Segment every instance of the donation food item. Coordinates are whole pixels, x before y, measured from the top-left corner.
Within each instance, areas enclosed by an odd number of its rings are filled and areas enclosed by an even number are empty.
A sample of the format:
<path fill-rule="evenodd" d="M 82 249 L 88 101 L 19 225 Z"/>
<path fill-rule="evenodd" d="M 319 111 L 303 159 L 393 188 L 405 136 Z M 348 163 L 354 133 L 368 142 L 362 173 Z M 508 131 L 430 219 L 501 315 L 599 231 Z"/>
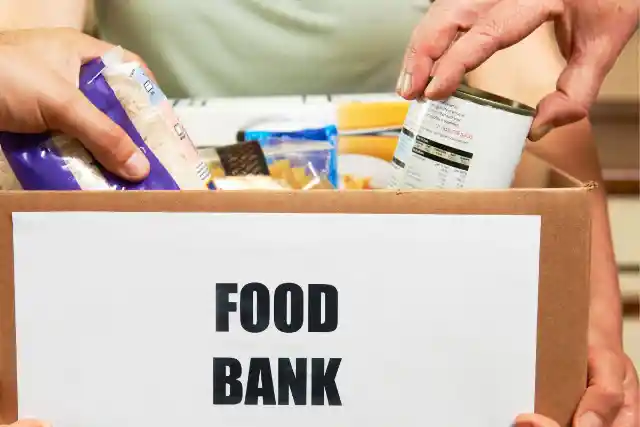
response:
<path fill-rule="evenodd" d="M 200 148 L 200 153 L 210 169 L 216 189 L 221 190 L 282 190 L 291 188 L 285 181 L 271 176 L 263 151 L 258 142 L 252 141 L 217 147 Z"/>
<path fill-rule="evenodd" d="M 371 178 L 369 177 L 361 178 L 350 175 L 342 175 L 342 180 L 343 188 L 349 190 L 369 190 L 374 188 L 371 185 Z"/>
<path fill-rule="evenodd" d="M 248 175 L 246 176 L 238 176 L 218 177 L 214 179 L 215 181 L 216 188 L 223 191 L 244 190 L 286 190 L 292 188 L 285 183 L 269 176 L 259 175 Z"/>
<path fill-rule="evenodd" d="M 176 116 L 169 102 L 157 84 L 145 74 L 140 64 L 122 62 L 122 49 L 116 48 L 101 58 L 90 61 L 80 69 L 80 89 L 93 104 L 124 129 L 149 160 L 151 167 L 149 177 L 139 183 L 131 183 L 108 172 L 97 162 L 78 140 L 64 135 L 48 133 L 31 135 L 8 133 L 0 133 L 0 189 L 7 190 L 23 189 L 32 190 L 215 190 L 209 170 L 200 158 L 185 129 Z"/>
<path fill-rule="evenodd" d="M 335 149 L 333 145 L 325 141 L 318 141 L 272 138 L 261 142 L 253 141 L 248 141 L 220 147 L 201 148 L 200 153 L 210 167 L 216 189 L 240 189 L 245 182 L 248 189 L 255 189 L 255 185 L 261 185 L 270 181 L 276 183 L 268 188 L 275 188 L 275 185 L 289 189 L 307 190 L 314 189 L 335 189 L 327 177 L 331 170 L 331 159 Z"/>
<path fill-rule="evenodd" d="M 394 168 L 387 187 L 396 189 L 413 188 L 439 188 L 443 189 L 478 188 L 504 189 L 510 187 L 517 166 L 520 160 L 535 112 L 533 108 L 505 98 L 463 85 L 450 97 L 444 101 L 418 100 L 411 104 L 391 163 Z"/>
<path fill-rule="evenodd" d="M 269 169 L 262 148 L 258 142 L 253 141 L 206 149 L 201 149 L 201 154 L 209 166 L 213 177 L 234 176 L 261 175 L 269 176 Z"/>
<path fill-rule="evenodd" d="M 284 138 L 269 138 L 261 142 L 264 153 L 268 163 L 271 176 L 284 180 L 293 188 L 302 190 L 317 189 L 336 189 L 330 177 L 338 175 L 335 166 L 336 147 L 331 141 Z"/>
<path fill-rule="evenodd" d="M 304 123 L 298 120 L 283 118 L 285 119 L 264 119 L 256 122 L 239 132 L 237 137 L 239 141 L 258 141 L 265 150 L 265 154 L 270 164 L 283 159 L 290 160 L 294 168 L 300 167 L 301 158 L 304 162 L 304 167 L 311 167 L 318 171 L 323 170 L 322 175 L 328 180 L 328 184 L 333 188 L 339 188 L 339 179 L 337 163 L 338 159 L 337 147 L 338 141 L 338 135 L 337 126 L 333 124 L 328 125 L 311 123 Z M 285 147 L 280 154 L 270 152 L 269 150 L 277 146 Z M 287 141 L 293 141 L 288 145 L 283 145 Z M 286 149 L 292 151 L 285 154 Z M 323 143 L 322 147 L 315 144 Z"/>

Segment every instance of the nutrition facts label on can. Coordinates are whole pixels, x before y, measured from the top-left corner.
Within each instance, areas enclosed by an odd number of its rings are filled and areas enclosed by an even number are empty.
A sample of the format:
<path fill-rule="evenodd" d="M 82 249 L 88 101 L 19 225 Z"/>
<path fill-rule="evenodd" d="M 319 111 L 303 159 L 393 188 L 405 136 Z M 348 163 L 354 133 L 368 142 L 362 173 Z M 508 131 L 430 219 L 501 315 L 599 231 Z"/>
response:
<path fill-rule="evenodd" d="M 392 162 L 393 170 L 388 187 L 398 189 L 411 189 L 508 188 L 521 155 L 533 116 L 515 113 L 467 99 L 457 93 L 445 100 L 435 101 L 431 100 L 415 101 L 410 105 Z"/>
<path fill-rule="evenodd" d="M 439 143 L 418 135 L 412 135 L 410 130 L 404 129 L 402 133 L 406 133 L 410 138 L 415 138 L 415 142 L 412 149 L 412 154 L 417 158 L 418 162 L 424 162 L 429 164 L 433 169 L 431 179 L 437 188 L 462 188 L 466 177 L 473 154 L 467 151 L 461 150 Z M 414 177 L 419 180 L 424 179 L 423 175 Z M 412 179 L 410 173 L 407 178 Z"/>
<path fill-rule="evenodd" d="M 397 148 L 392 163 L 394 170 L 389 186 L 396 188 L 433 188 L 448 189 L 463 188 L 467 174 L 473 157 L 473 153 L 436 140 L 444 141 L 465 137 L 461 135 L 444 135 L 445 129 L 453 129 L 460 120 L 455 108 L 444 103 L 426 102 L 428 103 L 414 103 L 410 109 L 399 139 Z M 464 144 L 464 141 L 459 141 L 457 145 Z"/>

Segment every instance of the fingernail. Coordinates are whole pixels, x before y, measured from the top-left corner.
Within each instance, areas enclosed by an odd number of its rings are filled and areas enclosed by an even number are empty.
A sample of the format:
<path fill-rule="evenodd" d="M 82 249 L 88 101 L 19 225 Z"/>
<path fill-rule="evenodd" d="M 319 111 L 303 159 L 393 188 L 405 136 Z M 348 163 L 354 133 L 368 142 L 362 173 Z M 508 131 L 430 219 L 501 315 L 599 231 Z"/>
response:
<path fill-rule="evenodd" d="M 399 76 L 396 85 L 396 92 L 401 95 L 402 93 L 402 87 L 405 73 L 406 72 L 402 71 Z"/>
<path fill-rule="evenodd" d="M 431 99 L 432 96 L 435 91 L 438 87 L 437 80 L 438 82 L 437 77 L 432 77 L 426 88 L 424 93 L 425 97 Z"/>
<path fill-rule="evenodd" d="M 405 97 L 409 96 L 411 91 L 412 85 L 412 74 L 404 70 L 401 74 L 398 83 L 398 91 L 401 96 Z"/>
<path fill-rule="evenodd" d="M 412 90 L 412 82 L 413 76 L 411 73 L 405 72 L 404 75 L 402 87 L 402 91 L 403 95 L 408 96 L 409 96 Z"/>
<path fill-rule="evenodd" d="M 140 150 L 136 150 L 126 162 L 123 167 L 123 170 L 126 175 L 131 178 L 138 179 L 144 177 L 148 171 L 149 165 L 148 161 L 144 155 Z"/>
<path fill-rule="evenodd" d="M 538 127 L 531 130 L 529 134 L 529 139 L 534 142 L 539 140 L 549 133 L 553 128 L 553 126 L 549 124 L 545 125 L 543 125 Z"/>
<path fill-rule="evenodd" d="M 603 427 L 604 424 L 601 418 L 596 414 L 592 412 L 587 412 L 578 419 L 577 427 Z"/>

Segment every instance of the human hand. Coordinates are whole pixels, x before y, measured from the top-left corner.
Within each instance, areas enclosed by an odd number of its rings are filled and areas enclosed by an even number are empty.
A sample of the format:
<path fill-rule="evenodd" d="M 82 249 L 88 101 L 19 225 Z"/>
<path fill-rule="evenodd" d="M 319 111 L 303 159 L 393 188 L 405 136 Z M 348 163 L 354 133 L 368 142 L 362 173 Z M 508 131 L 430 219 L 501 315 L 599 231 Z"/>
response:
<path fill-rule="evenodd" d="M 48 423 L 42 421 L 34 420 L 21 420 L 9 425 L 0 425 L 0 427 L 50 427 L 52 426 Z"/>
<path fill-rule="evenodd" d="M 423 95 L 431 99 L 447 98 L 461 82 L 464 74 L 476 68 L 498 51 L 514 44 L 525 38 L 546 21 L 554 20 L 558 45 L 567 63 L 557 82 L 556 91 L 545 96 L 538 105 L 538 110 L 529 135 L 530 140 L 538 140 L 554 128 L 583 119 L 596 98 L 602 82 L 629 39 L 637 29 L 639 5 L 638 0 L 467 0 L 447 1 L 435 1 L 414 32 L 405 55 L 404 66 L 397 87 L 399 94 L 407 99 L 414 99 Z M 434 77 L 427 88 L 427 81 L 430 76 Z"/>
<path fill-rule="evenodd" d="M 0 32 L 0 130 L 21 133 L 41 133 L 49 130 L 58 131 L 78 139 L 106 169 L 130 181 L 140 181 L 148 175 L 150 167 L 148 161 L 122 128 L 115 123 L 93 105 L 78 88 L 80 67 L 83 63 L 101 56 L 115 46 L 70 29 L 57 28 Z M 128 52 L 129 60 L 139 60 Z"/>
<path fill-rule="evenodd" d="M 640 423 L 640 398 L 637 372 L 631 360 L 624 354 L 604 348 L 593 348 L 589 349 L 589 380 L 588 387 L 577 409 L 573 423 L 573 427 L 638 427 Z M 526 414 L 518 417 L 515 423 L 515 427 L 560 427 L 556 422 L 540 415 L 534 414 Z"/>

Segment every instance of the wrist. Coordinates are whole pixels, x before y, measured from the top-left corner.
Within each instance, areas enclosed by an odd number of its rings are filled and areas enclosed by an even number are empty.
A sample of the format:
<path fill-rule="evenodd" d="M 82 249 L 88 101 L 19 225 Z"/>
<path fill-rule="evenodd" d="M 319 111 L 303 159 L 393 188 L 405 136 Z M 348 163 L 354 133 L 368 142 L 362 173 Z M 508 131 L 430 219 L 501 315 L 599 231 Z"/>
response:
<path fill-rule="evenodd" d="M 605 346 L 613 350 L 618 350 L 622 351 L 623 346 L 622 329 L 622 319 L 619 301 L 616 307 L 612 307 L 610 303 L 605 306 L 592 303 L 590 311 L 588 331 L 588 342 L 589 346 Z"/>

